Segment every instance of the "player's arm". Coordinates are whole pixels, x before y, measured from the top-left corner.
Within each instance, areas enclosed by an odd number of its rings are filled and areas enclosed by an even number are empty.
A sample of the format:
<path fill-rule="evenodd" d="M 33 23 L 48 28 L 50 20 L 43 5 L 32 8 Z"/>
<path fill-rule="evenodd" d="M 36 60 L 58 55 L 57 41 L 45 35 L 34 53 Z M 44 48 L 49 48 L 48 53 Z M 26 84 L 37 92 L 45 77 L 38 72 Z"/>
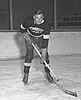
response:
<path fill-rule="evenodd" d="M 29 27 L 28 22 L 26 19 L 20 26 L 21 33 L 22 33 L 24 37 L 26 37 L 27 42 L 28 41 L 31 41 L 30 37 L 27 30 L 28 30 L 28 25 Z"/>

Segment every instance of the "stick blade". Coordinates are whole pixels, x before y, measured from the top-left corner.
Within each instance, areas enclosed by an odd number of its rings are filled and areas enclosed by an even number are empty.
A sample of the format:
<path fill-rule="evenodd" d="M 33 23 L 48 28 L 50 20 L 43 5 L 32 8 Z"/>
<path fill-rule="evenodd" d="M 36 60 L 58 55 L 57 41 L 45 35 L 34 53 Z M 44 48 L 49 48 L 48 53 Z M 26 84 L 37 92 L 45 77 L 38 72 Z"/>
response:
<path fill-rule="evenodd" d="M 77 93 L 75 92 L 70 91 L 66 90 L 65 89 L 65 93 L 73 96 L 77 97 Z"/>

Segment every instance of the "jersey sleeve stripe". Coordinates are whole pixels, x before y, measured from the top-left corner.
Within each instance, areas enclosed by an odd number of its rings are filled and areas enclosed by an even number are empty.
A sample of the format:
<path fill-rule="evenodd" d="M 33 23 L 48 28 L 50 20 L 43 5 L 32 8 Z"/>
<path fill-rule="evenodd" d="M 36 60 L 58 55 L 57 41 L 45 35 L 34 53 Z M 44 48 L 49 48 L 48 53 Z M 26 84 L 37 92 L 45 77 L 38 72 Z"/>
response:
<path fill-rule="evenodd" d="M 21 29 L 27 29 L 25 28 L 24 28 L 22 24 L 20 25 Z"/>
<path fill-rule="evenodd" d="M 49 35 L 43 35 L 44 40 L 45 39 L 49 39 Z"/>

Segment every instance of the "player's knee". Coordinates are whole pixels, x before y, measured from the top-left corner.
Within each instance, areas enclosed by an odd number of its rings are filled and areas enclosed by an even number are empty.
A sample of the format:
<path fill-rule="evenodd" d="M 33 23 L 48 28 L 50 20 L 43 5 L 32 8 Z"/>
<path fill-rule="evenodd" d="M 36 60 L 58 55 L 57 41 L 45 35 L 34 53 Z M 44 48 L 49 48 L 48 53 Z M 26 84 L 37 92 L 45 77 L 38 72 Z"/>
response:
<path fill-rule="evenodd" d="M 47 64 L 51 63 L 50 62 L 49 58 L 46 59 Z"/>
<path fill-rule="evenodd" d="M 29 55 L 27 56 L 26 54 L 25 59 L 26 64 L 27 63 L 31 63 L 32 59 L 33 59 L 33 55 Z"/>
<path fill-rule="evenodd" d="M 25 62 L 29 62 L 30 63 L 32 61 L 33 57 L 33 49 L 28 49 L 26 53 L 25 60 Z"/>

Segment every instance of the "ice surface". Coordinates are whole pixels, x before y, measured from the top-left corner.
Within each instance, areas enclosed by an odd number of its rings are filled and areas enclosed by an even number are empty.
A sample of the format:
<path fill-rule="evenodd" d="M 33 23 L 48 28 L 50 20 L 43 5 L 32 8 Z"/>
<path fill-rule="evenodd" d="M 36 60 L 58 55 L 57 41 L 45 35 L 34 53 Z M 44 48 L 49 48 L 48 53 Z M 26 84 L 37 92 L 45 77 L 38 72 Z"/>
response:
<path fill-rule="evenodd" d="M 70 95 L 66 94 L 54 84 L 50 84 L 45 78 L 45 74 L 44 72 L 43 65 L 41 65 L 39 60 L 36 57 L 32 62 L 32 66 L 30 70 L 29 79 L 29 81 L 27 85 L 25 87 L 22 81 L 23 75 L 23 68 L 24 60 L 14 60 L 4 61 L 0 61 L 0 100 L 81 100 L 81 57 L 75 56 L 59 57 L 55 57 L 51 56 L 50 59 L 51 63 L 50 61 L 51 68 L 55 74 L 55 75 L 59 77 L 61 85 L 68 90 L 77 92 L 78 94 L 78 98 L 74 97 Z"/>

